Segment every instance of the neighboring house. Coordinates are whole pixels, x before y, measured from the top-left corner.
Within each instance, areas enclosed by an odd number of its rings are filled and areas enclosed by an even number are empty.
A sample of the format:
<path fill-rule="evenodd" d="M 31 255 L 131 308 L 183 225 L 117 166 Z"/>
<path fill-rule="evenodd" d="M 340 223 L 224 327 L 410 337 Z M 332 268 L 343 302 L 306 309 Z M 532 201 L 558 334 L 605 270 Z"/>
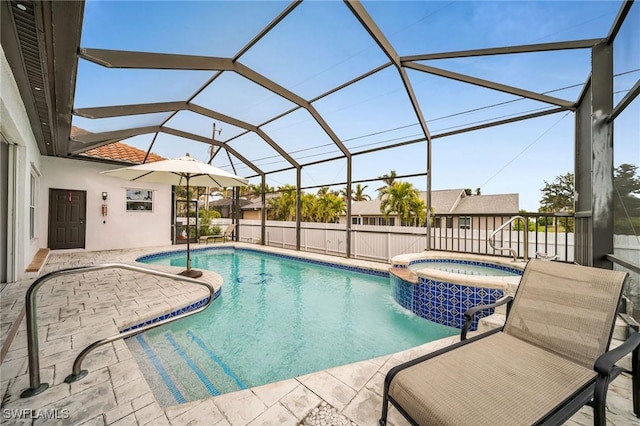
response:
<path fill-rule="evenodd" d="M 433 226 L 437 228 L 466 228 L 483 229 L 487 226 L 493 227 L 495 222 L 487 223 L 475 217 L 473 225 L 470 218 L 475 215 L 505 215 L 505 218 L 519 213 L 519 194 L 479 195 L 467 195 L 464 189 L 452 189 L 450 190 L 432 190 L 431 195 L 431 205 L 434 216 Z M 381 199 L 373 199 L 375 200 L 351 202 L 352 225 L 383 225 L 394 226 L 399 225 L 397 217 L 391 215 L 386 219 L 380 210 Z M 426 192 L 419 192 L 420 197 L 426 204 Z M 340 223 L 346 223 L 346 214 L 340 217 Z M 498 227 L 507 219 L 499 219 Z"/>
<path fill-rule="evenodd" d="M 261 220 L 262 201 L 260 196 L 257 197 L 247 201 L 250 201 L 241 207 L 242 215 L 242 219 L 253 220 Z M 276 198 L 281 195 L 278 193 L 268 193 L 264 195 L 267 202 L 267 210 L 268 208 L 270 199 Z"/>
<path fill-rule="evenodd" d="M 231 218 L 233 211 L 233 198 L 224 198 L 209 202 L 209 209 L 218 211 L 222 218 Z M 239 198 L 239 204 L 241 209 L 246 205 L 250 203 L 250 201 L 243 198 Z M 244 211 L 241 216 L 241 218 L 244 218 Z"/>

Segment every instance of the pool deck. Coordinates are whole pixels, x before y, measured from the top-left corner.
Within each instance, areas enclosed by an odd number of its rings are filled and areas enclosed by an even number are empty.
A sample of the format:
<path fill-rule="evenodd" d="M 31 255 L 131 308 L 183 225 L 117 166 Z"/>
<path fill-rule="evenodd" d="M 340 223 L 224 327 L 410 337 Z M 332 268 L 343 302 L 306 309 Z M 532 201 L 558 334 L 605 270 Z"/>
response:
<path fill-rule="evenodd" d="M 21 399 L 19 394 L 29 386 L 26 328 L 24 317 L 24 296 L 33 279 L 7 285 L 1 294 L 0 311 L 2 346 L 11 341 L 0 368 L 2 395 L 2 424 L 39 424 L 47 422 L 46 416 L 57 416 L 56 424 L 109 425 L 184 425 L 188 424 L 225 425 L 295 425 L 338 424 L 377 425 L 381 407 L 383 378 L 389 369 L 407 360 L 454 343 L 457 337 L 443 339 L 398 353 L 322 371 L 279 382 L 161 409 L 125 343 L 119 340 L 101 347 L 86 357 L 83 366 L 90 374 L 80 381 L 69 384 L 64 382 L 78 353 L 93 341 L 116 334 L 124 327 L 167 313 L 206 297 L 206 291 L 201 287 L 124 270 L 102 270 L 94 272 L 62 276 L 43 284 L 38 293 L 38 325 L 41 378 L 51 386 L 46 391 L 31 398 Z M 143 255 L 163 251 L 185 250 L 184 246 L 95 252 L 79 251 L 51 251 L 41 274 L 64 268 L 114 262 L 136 264 L 135 259 Z M 631 378 L 624 374 L 610 386 L 607 419 L 611 425 L 638 425 L 638 419 L 631 413 Z M 388 265 L 270 248 L 268 251 L 387 271 Z M 569 420 L 568 425 L 593 424 L 591 411 L 587 406 Z M 397 426 L 409 424 L 392 408 L 388 423 Z M 205 272 L 203 279 L 217 287 L 223 284 L 217 274 Z M 332 422 L 313 414 L 335 412 Z M 153 265 L 154 269 L 177 272 L 177 268 Z M 232 246 L 256 248 L 256 245 L 223 243 Z"/>

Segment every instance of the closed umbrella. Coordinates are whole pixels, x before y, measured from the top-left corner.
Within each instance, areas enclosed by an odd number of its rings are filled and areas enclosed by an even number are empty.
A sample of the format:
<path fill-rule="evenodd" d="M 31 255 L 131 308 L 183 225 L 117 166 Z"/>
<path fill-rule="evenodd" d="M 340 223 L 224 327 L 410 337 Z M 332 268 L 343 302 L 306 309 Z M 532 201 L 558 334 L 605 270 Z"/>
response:
<path fill-rule="evenodd" d="M 193 158 L 187 153 L 184 157 L 148 163 L 101 172 L 130 181 L 166 184 L 177 186 L 186 186 L 187 196 L 189 193 L 189 186 L 216 186 L 221 188 L 247 185 L 249 181 L 245 179 Z M 180 274 L 194 278 L 201 276 L 203 272 L 191 270 L 189 209 L 187 207 L 187 270 Z"/>

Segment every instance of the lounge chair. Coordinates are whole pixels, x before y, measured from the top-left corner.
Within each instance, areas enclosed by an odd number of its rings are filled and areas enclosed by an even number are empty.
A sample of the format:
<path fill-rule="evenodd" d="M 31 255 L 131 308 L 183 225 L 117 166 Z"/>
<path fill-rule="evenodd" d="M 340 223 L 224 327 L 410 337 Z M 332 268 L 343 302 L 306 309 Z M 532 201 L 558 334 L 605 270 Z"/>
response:
<path fill-rule="evenodd" d="M 631 373 L 633 385 L 633 406 L 635 415 L 640 417 L 640 385 L 639 358 L 640 333 L 633 329 L 623 345 L 608 352 L 626 273 L 535 259 L 529 261 L 514 298 L 506 297 L 491 305 L 473 308 L 464 313 L 467 324 L 481 309 L 507 304 L 507 320 L 503 327 L 466 339 L 467 326 L 463 328 L 460 342 L 392 368 L 385 377 L 381 426 L 386 424 L 389 401 L 414 425 L 477 425 L 562 424 L 587 403 L 593 406 L 595 425 L 604 425 L 606 396 L 609 383 L 623 372 Z M 618 361 L 633 351 L 631 372 L 615 365 Z"/>
<path fill-rule="evenodd" d="M 220 234 L 200 236 L 199 239 L 199 243 L 208 243 L 211 241 L 215 242 L 217 238 L 218 239 L 222 239 L 224 243 L 224 241 L 228 241 L 231 237 L 235 229 L 236 225 L 237 224 L 233 223 L 228 225 L 224 232 Z"/>

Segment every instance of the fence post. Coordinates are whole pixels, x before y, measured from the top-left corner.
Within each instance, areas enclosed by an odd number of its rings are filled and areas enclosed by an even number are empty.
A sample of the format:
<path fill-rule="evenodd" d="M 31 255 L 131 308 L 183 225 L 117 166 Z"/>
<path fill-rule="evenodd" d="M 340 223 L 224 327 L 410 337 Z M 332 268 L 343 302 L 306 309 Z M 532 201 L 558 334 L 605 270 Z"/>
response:
<path fill-rule="evenodd" d="M 328 231 L 325 224 L 324 235 L 324 248 L 325 254 L 328 254 Z"/>
<path fill-rule="evenodd" d="M 353 254 L 354 258 L 358 258 L 357 247 L 357 238 L 358 237 L 354 238 L 355 234 L 354 230 L 352 228 L 351 237 L 351 242 Z"/>

